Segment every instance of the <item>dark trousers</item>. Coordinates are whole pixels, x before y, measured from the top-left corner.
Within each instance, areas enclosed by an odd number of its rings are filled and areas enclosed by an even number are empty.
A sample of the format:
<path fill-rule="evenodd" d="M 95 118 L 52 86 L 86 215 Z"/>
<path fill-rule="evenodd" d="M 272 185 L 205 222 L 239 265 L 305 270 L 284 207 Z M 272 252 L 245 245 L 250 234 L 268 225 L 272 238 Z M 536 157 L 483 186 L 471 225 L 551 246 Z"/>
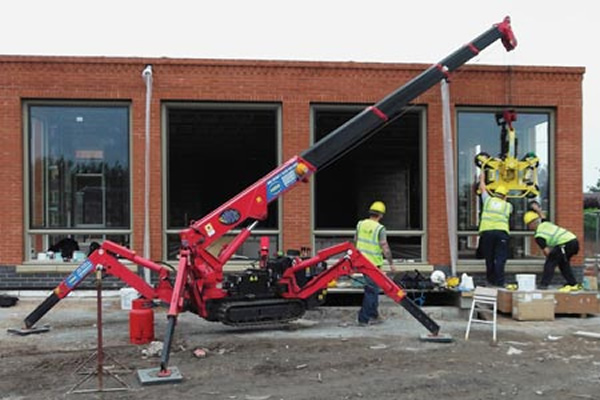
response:
<path fill-rule="evenodd" d="M 378 308 L 379 302 L 379 288 L 371 278 L 365 275 L 364 276 L 365 281 L 364 290 L 364 295 L 361 309 L 359 310 L 358 317 L 359 322 L 366 323 L 373 319 L 377 319 L 379 316 Z"/>
<path fill-rule="evenodd" d="M 574 239 L 564 244 L 554 247 L 548 255 L 545 262 L 541 282 L 541 286 L 548 286 L 552 280 L 556 266 L 558 265 L 561 273 L 568 285 L 575 285 L 577 283 L 570 265 L 570 260 L 579 250 L 579 244 L 577 239 Z"/>
<path fill-rule="evenodd" d="M 508 244 L 510 237 L 506 231 L 496 230 L 491 230 L 487 231 L 481 232 L 481 251 L 486 263 L 486 272 L 487 282 L 491 285 L 503 287 L 505 284 L 505 266 L 508 255 Z"/>

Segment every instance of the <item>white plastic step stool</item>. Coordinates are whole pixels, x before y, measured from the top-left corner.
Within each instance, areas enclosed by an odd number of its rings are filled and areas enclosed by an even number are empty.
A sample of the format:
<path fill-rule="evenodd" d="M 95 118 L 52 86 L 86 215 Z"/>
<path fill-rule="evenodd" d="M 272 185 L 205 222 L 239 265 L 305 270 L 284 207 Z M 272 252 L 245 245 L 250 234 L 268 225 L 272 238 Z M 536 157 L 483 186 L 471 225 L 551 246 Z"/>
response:
<path fill-rule="evenodd" d="M 496 342 L 497 338 L 497 300 L 498 290 L 495 288 L 491 288 L 478 286 L 474 290 L 468 323 L 465 335 L 465 340 L 469 340 L 469 335 L 472 323 L 491 324 L 493 332 L 493 341 Z M 491 312 L 491 320 L 487 319 L 483 319 L 479 317 L 479 313 L 486 314 Z"/>

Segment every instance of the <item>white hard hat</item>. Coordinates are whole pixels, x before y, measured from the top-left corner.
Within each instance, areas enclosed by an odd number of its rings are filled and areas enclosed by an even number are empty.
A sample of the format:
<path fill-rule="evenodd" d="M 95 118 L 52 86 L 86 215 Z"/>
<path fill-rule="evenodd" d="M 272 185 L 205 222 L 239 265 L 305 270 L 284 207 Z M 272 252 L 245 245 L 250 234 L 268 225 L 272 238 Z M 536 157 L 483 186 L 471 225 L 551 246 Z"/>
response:
<path fill-rule="evenodd" d="M 446 277 L 444 272 L 440 270 L 437 270 L 433 271 L 430 277 L 430 278 L 432 282 L 433 283 L 437 285 L 443 285 L 446 281 Z"/>

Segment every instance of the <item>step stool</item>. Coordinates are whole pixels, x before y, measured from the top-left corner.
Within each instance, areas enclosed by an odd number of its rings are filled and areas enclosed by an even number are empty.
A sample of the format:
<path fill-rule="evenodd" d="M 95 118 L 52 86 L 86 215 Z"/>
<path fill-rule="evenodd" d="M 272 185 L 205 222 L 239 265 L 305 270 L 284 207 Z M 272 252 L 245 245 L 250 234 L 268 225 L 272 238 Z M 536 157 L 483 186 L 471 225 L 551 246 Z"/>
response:
<path fill-rule="evenodd" d="M 476 287 L 473 294 L 472 302 L 465 336 L 465 340 L 468 340 L 472 323 L 491 324 L 493 333 L 493 342 L 496 342 L 497 336 L 497 301 L 498 291 L 496 288 L 480 287 Z M 479 313 L 483 315 L 491 314 L 491 320 L 480 318 Z"/>

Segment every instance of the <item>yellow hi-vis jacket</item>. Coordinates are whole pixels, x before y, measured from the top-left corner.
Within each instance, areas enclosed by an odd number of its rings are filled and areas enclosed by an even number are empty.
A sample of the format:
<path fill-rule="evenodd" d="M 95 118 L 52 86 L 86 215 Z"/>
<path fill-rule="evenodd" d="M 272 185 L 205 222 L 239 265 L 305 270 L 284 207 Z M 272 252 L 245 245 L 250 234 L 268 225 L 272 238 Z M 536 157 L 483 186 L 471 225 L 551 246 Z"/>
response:
<path fill-rule="evenodd" d="M 366 220 L 359 221 L 357 225 L 356 246 L 359 251 L 376 266 L 381 266 L 384 260 L 381 247 L 379 243 L 379 236 L 384 226 L 381 224 L 371 219 L 364 219 Z"/>
<path fill-rule="evenodd" d="M 509 232 L 509 220 L 512 209 L 512 205 L 506 201 L 495 197 L 489 196 L 484 202 L 479 229 L 479 232 L 482 232 L 492 230 L 499 230 Z"/>
<path fill-rule="evenodd" d="M 576 235 L 571 232 L 548 221 L 544 221 L 538 225 L 534 235 L 535 238 L 541 238 L 545 240 L 547 247 L 553 247 L 564 244 L 576 238 Z"/>

